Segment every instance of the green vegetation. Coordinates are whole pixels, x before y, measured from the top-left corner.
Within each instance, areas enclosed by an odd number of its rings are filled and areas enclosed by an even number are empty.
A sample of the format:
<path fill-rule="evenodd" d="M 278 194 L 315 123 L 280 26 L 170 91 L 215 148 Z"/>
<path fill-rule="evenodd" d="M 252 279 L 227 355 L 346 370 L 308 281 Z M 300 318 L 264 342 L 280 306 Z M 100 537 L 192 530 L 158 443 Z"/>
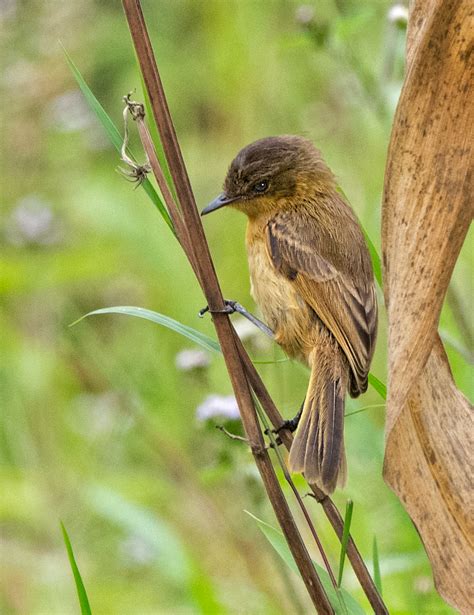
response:
<path fill-rule="evenodd" d="M 82 615 L 90 615 L 92 613 L 86 590 L 84 586 L 80 572 L 76 562 L 73 549 L 66 529 L 63 523 L 61 523 L 61 528 L 71 568 L 74 578 L 76 586 L 76 589 L 80 606 Z"/>
<path fill-rule="evenodd" d="M 227 414 L 207 421 L 195 410 L 211 394 L 228 395 L 231 390 L 221 357 L 215 352 L 185 362 L 179 352 L 198 347 L 175 332 L 140 319 L 108 314 L 67 326 L 89 312 L 115 305 L 136 305 L 166 316 L 201 333 L 201 340 L 215 337 L 210 319 L 196 316 L 205 303 L 176 241 L 143 190 L 135 190 L 116 173 L 119 157 L 83 98 L 65 60 L 59 38 L 116 126 L 122 131 L 122 96 L 134 88 L 140 100 L 142 86 L 119 2 L 43 3 L 30 1 L 2 6 L 4 78 L 2 156 L 5 172 L 2 184 L 1 365 L 2 416 L 0 425 L 2 562 L 0 611 L 9 614 L 59 614 L 78 612 L 73 578 L 57 521 L 62 519 L 69 532 L 94 613 L 252 613 L 263 614 L 308 612 L 304 586 L 274 552 L 245 508 L 274 528 L 276 523 L 266 502 L 247 447 L 213 428 L 216 422 L 241 435 L 240 424 Z M 219 192 L 228 163 L 240 147 L 265 134 L 303 133 L 320 147 L 378 251 L 383 173 L 391 122 L 403 74 L 404 31 L 387 20 L 389 1 L 376 0 L 365 2 L 326 0 L 304 7 L 292 0 L 178 0 L 143 2 L 168 98 L 199 205 L 204 205 Z M 372 371 L 383 385 L 348 403 L 346 425 L 349 482 L 335 497 L 341 511 L 349 497 L 355 504 L 350 528 L 371 570 L 375 569 L 391 613 L 451 613 L 434 591 L 428 561 L 413 525 L 382 479 L 384 413 L 379 394 L 384 393 L 386 324 L 382 308 L 378 347 Z M 252 309 L 244 244 L 245 218 L 230 210 L 204 223 L 225 295 Z M 303 397 L 308 373 L 256 332 L 245 340 L 283 414 L 293 416 Z M 467 339 L 458 326 L 469 295 L 469 253 L 463 250 L 452 283 L 460 301 L 446 306 L 440 321 L 454 375 L 461 389 L 472 395 Z M 306 500 L 335 570 L 341 547 L 316 503 Z M 367 603 L 346 560 L 342 586 L 369 613 Z M 140 145 L 132 134 L 131 148 L 142 161 Z"/>

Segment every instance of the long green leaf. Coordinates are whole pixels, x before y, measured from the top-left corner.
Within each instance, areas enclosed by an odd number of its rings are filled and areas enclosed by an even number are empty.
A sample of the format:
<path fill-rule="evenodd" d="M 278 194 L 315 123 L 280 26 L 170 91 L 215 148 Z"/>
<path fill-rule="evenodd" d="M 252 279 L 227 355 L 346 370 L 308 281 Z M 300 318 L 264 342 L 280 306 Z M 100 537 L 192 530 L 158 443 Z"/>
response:
<path fill-rule="evenodd" d="M 91 609 L 87 594 L 75 558 L 72 546 L 64 524 L 60 521 L 64 541 L 66 548 L 70 564 L 73 574 L 76 586 L 77 593 L 82 615 L 92 615 Z"/>
<path fill-rule="evenodd" d="M 140 70 L 140 75 L 145 108 L 148 126 L 161 168 L 169 188 L 176 201 L 176 194 L 168 163 L 166 158 L 152 110 L 151 104 L 146 86 Z"/>
<path fill-rule="evenodd" d="M 163 314 L 154 311 L 132 306 L 116 306 L 114 307 L 98 309 L 88 313 L 70 325 L 72 326 L 84 318 L 92 315 L 105 314 L 123 314 L 142 318 L 156 323 L 166 327 L 184 336 L 207 349 L 217 352 L 221 351 L 218 342 L 206 335 Z M 386 399 L 386 388 L 384 384 L 371 373 L 368 374 L 369 382 L 373 386 L 383 399 Z"/>
<path fill-rule="evenodd" d="M 452 348 L 464 358 L 466 362 L 470 364 L 474 364 L 474 349 L 469 349 L 461 344 L 451 333 L 444 329 L 440 329 L 439 334 L 443 342 L 448 345 Z"/>
<path fill-rule="evenodd" d="M 366 411 L 373 408 L 385 408 L 385 404 L 373 404 L 358 409 L 350 412 L 345 413 L 344 417 L 347 417 L 355 415 Z"/>
<path fill-rule="evenodd" d="M 380 595 L 382 596 L 382 586 L 380 566 L 378 550 L 378 546 L 376 537 L 374 534 L 373 543 L 373 565 L 374 569 L 373 573 L 374 577 L 374 582 L 377 588 Z"/>
<path fill-rule="evenodd" d="M 362 226 L 362 230 L 364 234 L 368 247 L 371 258 L 375 277 L 381 289 L 383 288 L 382 271 L 381 260 L 376 248 L 370 237 Z"/>
<path fill-rule="evenodd" d="M 119 131 L 112 120 L 87 84 L 79 70 L 74 63 L 64 47 L 63 49 L 66 61 L 82 92 L 89 107 L 93 111 L 104 128 L 111 142 L 120 154 L 123 142 L 123 138 Z M 165 222 L 175 235 L 174 227 L 166 207 L 148 178 L 141 184 L 146 193 L 159 211 Z"/>
<path fill-rule="evenodd" d="M 336 615 L 364 615 L 364 610 L 346 590 L 340 589 L 344 601 L 339 600 L 338 596 L 326 571 L 319 565 L 313 562 L 324 589 L 334 609 Z M 286 541 L 283 535 L 280 531 L 258 518 L 248 511 L 244 511 L 256 521 L 260 529 L 275 550 L 292 571 L 299 575 L 299 571 Z"/>
<path fill-rule="evenodd" d="M 359 219 L 359 223 L 365 237 L 368 247 L 372 262 L 375 277 L 381 289 L 383 288 L 383 286 L 381 260 L 376 248 L 370 237 L 360 221 Z M 349 201 L 343 189 L 338 184 L 337 189 L 347 202 Z"/>
<path fill-rule="evenodd" d="M 184 336 L 208 350 L 216 352 L 220 352 L 220 347 L 218 343 L 210 337 L 167 316 L 160 313 L 142 308 L 131 306 L 118 306 L 114 307 L 106 308 L 91 311 L 73 323 L 71 326 L 79 322 L 84 318 L 94 315 L 107 314 L 122 314 L 142 318 L 166 327 Z"/>
<path fill-rule="evenodd" d="M 386 400 L 387 396 L 387 389 L 385 384 L 381 381 L 371 372 L 369 372 L 368 377 L 368 381 L 372 387 L 376 390 L 383 399 Z"/>
<path fill-rule="evenodd" d="M 338 577 L 338 581 L 337 583 L 340 588 L 341 585 L 343 574 L 348 541 L 349 540 L 351 520 L 352 520 L 353 504 L 353 500 L 348 500 L 346 504 L 346 510 L 344 520 L 343 533 L 341 541 L 341 548 L 339 566 Z"/>

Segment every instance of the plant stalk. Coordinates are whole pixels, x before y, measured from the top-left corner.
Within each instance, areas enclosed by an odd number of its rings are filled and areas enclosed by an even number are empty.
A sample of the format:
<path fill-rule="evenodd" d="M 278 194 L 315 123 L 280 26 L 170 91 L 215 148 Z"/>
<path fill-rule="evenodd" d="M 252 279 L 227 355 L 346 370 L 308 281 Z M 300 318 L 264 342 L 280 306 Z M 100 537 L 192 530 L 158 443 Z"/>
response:
<path fill-rule="evenodd" d="M 190 242 L 187 247 L 195 255 L 189 259 L 195 263 L 202 288 L 208 302 L 230 378 L 241 414 L 243 424 L 254 458 L 275 513 L 317 612 L 323 614 L 333 614 L 334 610 L 329 601 L 296 525 L 279 484 L 261 432 L 244 366 L 235 341 L 236 336 L 227 314 L 217 312 L 224 309 L 224 302 L 203 230 L 188 177 L 171 118 L 143 16 L 139 0 L 123 0 L 123 5 L 155 119 L 183 215 L 183 219 L 189 234 Z"/>

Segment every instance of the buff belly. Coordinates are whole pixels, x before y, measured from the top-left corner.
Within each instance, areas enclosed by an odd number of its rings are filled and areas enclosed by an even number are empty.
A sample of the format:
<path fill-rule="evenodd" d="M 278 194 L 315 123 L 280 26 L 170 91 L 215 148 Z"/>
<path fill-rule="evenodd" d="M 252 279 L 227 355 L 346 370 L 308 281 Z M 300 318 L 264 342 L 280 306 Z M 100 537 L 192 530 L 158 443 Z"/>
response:
<path fill-rule="evenodd" d="M 308 340 L 308 326 L 313 320 L 310 308 L 295 290 L 293 283 L 276 270 L 270 260 L 263 242 L 255 242 L 251 247 L 247 245 L 252 296 L 258 305 L 265 321 L 275 333 L 275 340 L 289 356 L 307 362 L 307 357 L 312 348 L 304 346 L 302 340 Z"/>

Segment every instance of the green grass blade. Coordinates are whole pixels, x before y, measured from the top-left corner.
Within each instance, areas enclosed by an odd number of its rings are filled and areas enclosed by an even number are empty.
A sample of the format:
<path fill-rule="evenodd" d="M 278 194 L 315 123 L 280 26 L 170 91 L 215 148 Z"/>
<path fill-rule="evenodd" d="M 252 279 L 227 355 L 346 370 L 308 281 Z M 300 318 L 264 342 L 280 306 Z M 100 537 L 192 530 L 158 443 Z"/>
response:
<path fill-rule="evenodd" d="M 254 365 L 270 365 L 289 362 L 289 358 L 286 357 L 284 358 L 272 360 L 252 360 L 252 361 Z"/>
<path fill-rule="evenodd" d="M 63 46 L 63 51 L 66 57 L 66 61 L 84 96 L 89 107 L 95 114 L 104 128 L 110 140 L 119 153 L 121 149 L 123 141 L 123 138 L 119 131 L 103 107 L 97 99 L 85 81 L 81 73 L 72 60 L 65 48 Z"/>
<path fill-rule="evenodd" d="M 367 243 L 372 262 L 375 277 L 381 289 L 383 288 L 382 273 L 381 260 L 376 248 L 362 224 L 359 219 L 359 223 L 362 230 Z M 337 188 L 338 192 L 342 195 L 347 202 L 350 202 L 343 189 L 338 185 Z"/>
<path fill-rule="evenodd" d="M 373 408 L 385 408 L 385 404 L 373 404 L 371 405 L 365 406 L 356 410 L 349 412 L 344 415 L 346 418 L 366 411 Z"/>
<path fill-rule="evenodd" d="M 350 527 L 352 518 L 353 508 L 353 501 L 349 499 L 346 504 L 346 510 L 344 520 L 343 533 L 341 541 L 341 548 L 339 566 L 337 587 L 341 587 L 347 548 L 350 532 Z"/>
<path fill-rule="evenodd" d="M 107 314 L 122 314 L 142 318 L 163 326 L 174 331 L 207 349 L 214 352 L 221 352 L 220 347 L 217 341 L 206 335 L 163 314 L 142 308 L 131 306 L 118 306 L 114 307 L 99 309 L 88 313 L 70 325 L 72 326 L 84 318 L 94 315 Z"/>
<path fill-rule="evenodd" d="M 334 610 L 337 615 L 364 615 L 365 611 L 346 590 L 342 589 L 339 590 L 343 600 L 339 598 L 326 571 L 319 565 L 313 562 L 319 577 Z M 287 543 L 283 535 L 280 531 L 258 518 L 248 511 L 244 511 L 256 521 L 260 529 L 274 549 L 293 572 L 300 576 L 300 574 Z"/>
<path fill-rule="evenodd" d="M 387 389 L 385 384 L 381 381 L 371 372 L 368 375 L 368 380 L 370 384 L 379 394 L 385 401 L 387 397 Z"/>
<path fill-rule="evenodd" d="M 64 524 L 60 521 L 64 541 L 75 582 L 82 615 L 92 615 L 91 609 L 87 594 L 75 558 L 72 546 Z"/>
<path fill-rule="evenodd" d="M 147 195 L 158 210 L 162 217 L 174 236 L 176 236 L 176 232 L 173 225 L 172 221 L 166 208 L 154 187 L 152 183 L 147 179 L 141 183 L 141 185 Z"/>
<path fill-rule="evenodd" d="M 221 352 L 220 346 L 217 341 L 210 337 L 161 313 L 134 306 L 114 306 L 116 307 L 104 308 L 92 311 L 86 314 L 73 323 L 71 323 L 71 326 L 79 322 L 84 318 L 94 315 L 107 314 L 123 314 L 142 318 L 164 326 L 180 334 L 210 351 Z M 369 375 L 369 382 L 384 399 L 386 399 L 386 388 L 384 384 L 370 372 Z"/>
<path fill-rule="evenodd" d="M 168 163 L 165 155 L 158 130 L 156 124 L 147 90 L 144 81 L 143 76 L 140 70 L 140 76 L 148 126 L 161 168 L 169 188 L 175 199 L 177 202 L 176 194 Z"/>
<path fill-rule="evenodd" d="M 376 537 L 374 534 L 373 543 L 373 563 L 374 571 L 373 569 L 374 582 L 381 597 L 382 595 L 382 584 L 380 566 L 378 550 L 378 546 Z"/>
<path fill-rule="evenodd" d="M 74 63 L 64 47 L 63 48 L 67 63 L 82 92 L 89 107 L 94 113 L 105 130 L 111 142 L 119 153 L 120 153 L 123 142 L 123 138 L 119 131 L 112 120 L 87 84 L 79 70 Z M 163 202 L 160 198 L 154 187 L 147 178 L 141 185 L 155 206 L 159 211 L 165 222 L 175 235 L 175 231 L 170 216 Z"/>
<path fill-rule="evenodd" d="M 461 344 L 450 332 L 444 329 L 439 329 L 439 334 L 443 342 L 448 345 L 464 358 L 466 362 L 470 364 L 474 364 L 474 352 Z"/>
<path fill-rule="evenodd" d="M 367 244 L 371 258 L 375 278 L 379 285 L 381 289 L 383 288 L 382 271 L 381 260 L 376 248 L 374 244 L 368 234 L 362 226 L 362 230 L 364 234 Z"/>

